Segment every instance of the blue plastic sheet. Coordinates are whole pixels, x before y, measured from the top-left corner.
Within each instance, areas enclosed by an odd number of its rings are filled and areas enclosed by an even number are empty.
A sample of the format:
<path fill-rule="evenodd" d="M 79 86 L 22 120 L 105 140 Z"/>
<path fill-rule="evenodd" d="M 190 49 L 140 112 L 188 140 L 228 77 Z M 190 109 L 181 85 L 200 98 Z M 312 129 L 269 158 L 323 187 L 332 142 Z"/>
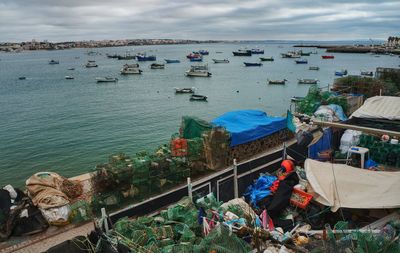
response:
<path fill-rule="evenodd" d="M 340 120 L 340 121 L 344 121 L 348 119 L 344 112 L 342 107 L 340 105 L 334 104 L 329 104 L 328 106 L 333 110 Z"/>
<path fill-rule="evenodd" d="M 254 185 L 250 185 L 246 191 L 247 192 L 243 195 L 250 200 L 250 202 L 253 206 L 257 206 L 256 203 L 263 199 L 271 194 L 270 187 L 272 186 L 273 182 L 277 180 L 277 176 L 265 175 L 261 175 L 257 180 Z"/>
<path fill-rule="evenodd" d="M 332 132 L 331 128 L 328 128 L 324 130 L 323 137 L 314 144 L 309 147 L 309 158 L 313 159 L 317 159 L 319 158 L 318 153 L 319 152 L 327 150 L 331 148 L 332 138 Z"/>
<path fill-rule="evenodd" d="M 231 141 L 230 146 L 232 147 L 241 144 L 247 143 L 267 136 L 286 128 L 287 123 L 286 118 L 282 117 L 272 117 L 268 116 L 265 112 L 258 110 L 241 110 L 239 111 L 234 111 L 226 113 L 219 117 L 215 119 L 211 122 L 214 126 L 224 127 L 231 135 Z"/>

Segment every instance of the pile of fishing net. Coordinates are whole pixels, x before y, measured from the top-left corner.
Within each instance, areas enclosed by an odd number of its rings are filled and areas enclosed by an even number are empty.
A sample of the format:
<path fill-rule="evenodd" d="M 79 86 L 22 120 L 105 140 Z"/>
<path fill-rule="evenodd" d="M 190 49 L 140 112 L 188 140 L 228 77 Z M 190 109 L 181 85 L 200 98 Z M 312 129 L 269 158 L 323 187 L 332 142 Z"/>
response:
<path fill-rule="evenodd" d="M 309 89 L 307 96 L 298 103 L 298 112 L 301 113 L 306 114 L 311 116 L 318 108 L 322 103 L 327 104 L 333 104 L 340 105 L 345 112 L 348 108 L 348 104 L 346 98 L 342 96 L 338 96 L 334 93 L 328 91 L 322 92 L 320 88 L 319 89 L 317 85 L 312 85 Z"/>

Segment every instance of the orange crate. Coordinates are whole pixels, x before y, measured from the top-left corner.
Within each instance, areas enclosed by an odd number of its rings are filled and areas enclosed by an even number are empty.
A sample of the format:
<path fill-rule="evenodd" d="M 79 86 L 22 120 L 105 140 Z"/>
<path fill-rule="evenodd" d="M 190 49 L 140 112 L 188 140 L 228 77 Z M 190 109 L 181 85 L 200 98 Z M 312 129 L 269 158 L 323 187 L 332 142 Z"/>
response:
<path fill-rule="evenodd" d="M 313 197 L 312 195 L 308 193 L 301 190 L 297 189 L 294 188 L 292 192 L 292 197 L 291 195 L 290 202 L 291 204 L 300 208 L 305 209 L 309 204 Z M 302 201 L 299 201 L 300 200 Z"/>

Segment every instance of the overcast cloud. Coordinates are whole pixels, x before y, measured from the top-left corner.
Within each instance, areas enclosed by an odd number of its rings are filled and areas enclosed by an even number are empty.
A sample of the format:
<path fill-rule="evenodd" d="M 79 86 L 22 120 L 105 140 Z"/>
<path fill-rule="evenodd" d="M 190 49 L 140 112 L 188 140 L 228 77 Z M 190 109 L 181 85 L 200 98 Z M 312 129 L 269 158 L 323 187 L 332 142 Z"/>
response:
<path fill-rule="evenodd" d="M 24 41 L 34 39 L 56 41 L 99 39 L 158 38 L 193 39 L 262 40 L 269 39 L 312 40 L 364 39 L 370 38 L 379 39 L 385 39 L 389 36 L 400 35 L 400 0 L 357 0 L 353 1 L 335 0 L 200 0 L 193 1 L 187 0 L 0 0 L 0 41 Z"/>

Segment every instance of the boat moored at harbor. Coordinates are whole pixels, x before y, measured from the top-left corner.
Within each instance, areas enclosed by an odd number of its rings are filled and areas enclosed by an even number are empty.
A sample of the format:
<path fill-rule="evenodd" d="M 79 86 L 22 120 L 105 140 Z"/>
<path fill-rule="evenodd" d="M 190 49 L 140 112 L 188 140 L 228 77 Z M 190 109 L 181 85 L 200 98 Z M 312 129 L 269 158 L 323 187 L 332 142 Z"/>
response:
<path fill-rule="evenodd" d="M 208 65 L 207 64 L 205 65 L 192 65 L 189 70 L 186 71 L 186 76 L 193 77 L 209 77 L 212 75 L 209 71 Z"/>
<path fill-rule="evenodd" d="M 52 65 L 59 64 L 59 61 L 57 60 L 53 60 L 53 59 L 49 61 L 49 64 Z"/>
<path fill-rule="evenodd" d="M 136 57 L 137 61 L 156 61 L 156 57 L 155 55 L 151 55 L 147 56 L 146 54 L 137 54 Z"/>
<path fill-rule="evenodd" d="M 67 75 L 66 77 L 65 75 L 65 79 L 70 80 L 74 79 L 74 77 L 72 76 Z"/>
<path fill-rule="evenodd" d="M 150 65 L 150 68 L 153 69 L 164 69 L 165 68 L 165 64 L 158 63 L 154 63 Z"/>
<path fill-rule="evenodd" d="M 268 80 L 270 79 L 267 80 L 268 84 L 281 85 L 285 85 L 286 81 L 287 81 L 286 79 L 280 80 Z"/>
<path fill-rule="evenodd" d="M 190 61 L 193 62 L 202 62 L 203 60 L 202 56 L 198 57 L 194 57 L 190 58 Z"/>
<path fill-rule="evenodd" d="M 322 55 L 322 57 L 321 55 L 322 59 L 334 59 L 334 56 L 332 55 Z"/>
<path fill-rule="evenodd" d="M 348 73 L 346 69 L 343 69 L 339 71 L 335 71 L 335 76 L 344 76 L 348 74 Z"/>
<path fill-rule="evenodd" d="M 97 63 L 93 60 L 88 60 L 87 65 L 86 63 L 85 67 L 88 68 L 98 67 Z"/>
<path fill-rule="evenodd" d="M 174 59 L 164 59 L 167 64 L 174 63 L 180 63 L 180 60 Z"/>
<path fill-rule="evenodd" d="M 260 63 L 248 62 L 244 62 L 244 65 L 247 67 L 260 67 L 264 64 Z"/>
<path fill-rule="evenodd" d="M 374 75 L 375 74 L 371 71 L 361 71 L 360 75 L 362 76 L 366 76 L 373 77 Z"/>
<path fill-rule="evenodd" d="M 209 51 L 205 50 L 199 50 L 198 53 L 202 55 L 209 55 Z"/>
<path fill-rule="evenodd" d="M 260 60 L 263 61 L 274 61 L 274 59 L 271 55 L 271 57 L 260 57 Z"/>
<path fill-rule="evenodd" d="M 264 50 L 256 48 L 257 49 L 251 49 L 251 53 L 254 54 L 264 54 Z"/>
<path fill-rule="evenodd" d="M 320 81 L 318 79 L 298 79 L 298 84 L 316 84 Z"/>
<path fill-rule="evenodd" d="M 308 64 L 308 63 L 307 59 L 297 59 L 299 60 L 295 60 L 296 64 Z"/>
<path fill-rule="evenodd" d="M 227 59 L 220 60 L 218 59 L 211 59 L 215 62 L 213 63 L 229 63 L 229 60 Z"/>
<path fill-rule="evenodd" d="M 311 66 L 310 65 L 309 70 L 317 70 L 317 72 L 320 68 L 317 66 Z"/>
<path fill-rule="evenodd" d="M 173 88 L 175 89 L 175 93 L 178 94 L 191 94 L 195 92 L 195 88 L 193 87 L 189 88 Z"/>
<path fill-rule="evenodd" d="M 137 64 L 127 64 L 123 65 L 123 67 L 120 72 L 122 75 L 133 74 L 141 74 L 142 72 L 143 71 L 139 69 L 139 64 L 135 63 Z"/>
<path fill-rule="evenodd" d="M 98 83 L 111 82 L 117 82 L 118 80 L 118 78 L 112 77 L 97 77 L 96 80 Z"/>
<path fill-rule="evenodd" d="M 246 50 L 238 49 L 240 50 L 234 51 L 232 52 L 234 56 L 250 56 L 252 55 L 252 51 L 250 50 Z"/>
<path fill-rule="evenodd" d="M 190 98 L 190 101 L 207 101 L 207 98 L 209 97 L 202 95 L 192 94 Z"/>

